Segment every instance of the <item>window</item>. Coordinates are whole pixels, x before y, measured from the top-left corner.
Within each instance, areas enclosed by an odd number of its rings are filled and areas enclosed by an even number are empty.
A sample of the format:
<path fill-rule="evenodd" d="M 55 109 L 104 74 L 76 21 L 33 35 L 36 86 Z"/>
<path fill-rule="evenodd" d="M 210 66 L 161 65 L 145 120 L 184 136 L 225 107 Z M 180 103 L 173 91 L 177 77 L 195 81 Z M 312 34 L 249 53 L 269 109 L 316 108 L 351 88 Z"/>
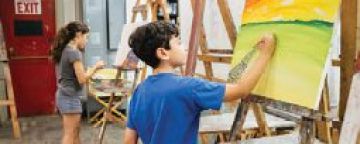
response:
<path fill-rule="evenodd" d="M 91 30 L 89 42 L 89 47 L 94 48 L 105 48 L 111 50 L 116 50 L 120 41 L 121 37 L 122 28 L 126 21 L 125 6 L 125 0 L 84 0 L 84 18 L 85 22 L 89 25 Z"/>
<path fill-rule="evenodd" d="M 88 24 L 90 28 L 90 33 L 88 43 L 86 47 L 85 54 L 85 62 L 86 66 L 92 66 L 97 60 L 101 60 L 105 61 L 108 65 L 112 64 L 121 38 L 121 34 L 123 26 L 126 22 L 126 0 L 83 0 L 83 18 L 84 22 Z"/>

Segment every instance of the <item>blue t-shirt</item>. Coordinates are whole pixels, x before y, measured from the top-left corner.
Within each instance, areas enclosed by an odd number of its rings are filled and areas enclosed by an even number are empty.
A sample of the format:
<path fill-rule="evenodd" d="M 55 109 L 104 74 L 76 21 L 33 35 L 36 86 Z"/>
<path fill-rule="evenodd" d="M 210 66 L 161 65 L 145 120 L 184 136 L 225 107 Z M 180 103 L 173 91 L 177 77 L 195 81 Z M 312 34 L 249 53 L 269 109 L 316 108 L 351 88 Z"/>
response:
<path fill-rule="evenodd" d="M 210 82 L 205 80 L 196 78 L 179 76 L 171 73 L 161 73 L 156 75 L 150 76 L 142 83 L 137 87 L 131 99 L 129 109 L 129 113 L 127 125 L 128 128 L 135 130 L 144 144 L 166 144 L 170 143 L 175 144 L 192 144 L 197 143 L 197 138 L 198 134 L 200 113 L 203 110 L 210 109 L 219 110 L 222 103 L 225 91 L 225 84 L 221 83 Z"/>

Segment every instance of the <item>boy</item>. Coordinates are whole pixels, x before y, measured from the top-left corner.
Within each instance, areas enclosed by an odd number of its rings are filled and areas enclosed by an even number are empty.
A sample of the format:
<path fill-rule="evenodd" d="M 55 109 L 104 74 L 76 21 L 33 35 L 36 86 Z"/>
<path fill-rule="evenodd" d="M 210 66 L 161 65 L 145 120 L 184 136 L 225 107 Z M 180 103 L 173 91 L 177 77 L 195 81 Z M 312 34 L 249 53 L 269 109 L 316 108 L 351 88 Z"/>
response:
<path fill-rule="evenodd" d="M 267 34 L 258 42 L 257 46 L 260 50 L 260 54 L 253 64 L 236 84 L 227 84 L 211 82 L 201 79 L 176 75 L 174 69 L 185 64 L 186 60 L 186 52 L 182 47 L 178 35 L 178 30 L 174 25 L 164 22 L 159 21 L 148 24 L 138 28 L 132 34 L 129 39 L 129 44 L 133 51 L 140 59 L 153 68 L 153 75 L 149 76 L 145 81 L 138 85 L 132 97 L 129 107 L 129 113 L 127 127 L 124 140 L 126 144 L 136 144 L 139 136 L 144 144 L 166 144 L 170 143 L 189 144 L 197 143 L 197 138 L 199 125 L 200 111 L 208 109 L 219 110 L 222 103 L 247 97 L 254 87 L 272 56 L 275 48 L 275 41 L 273 35 Z"/>

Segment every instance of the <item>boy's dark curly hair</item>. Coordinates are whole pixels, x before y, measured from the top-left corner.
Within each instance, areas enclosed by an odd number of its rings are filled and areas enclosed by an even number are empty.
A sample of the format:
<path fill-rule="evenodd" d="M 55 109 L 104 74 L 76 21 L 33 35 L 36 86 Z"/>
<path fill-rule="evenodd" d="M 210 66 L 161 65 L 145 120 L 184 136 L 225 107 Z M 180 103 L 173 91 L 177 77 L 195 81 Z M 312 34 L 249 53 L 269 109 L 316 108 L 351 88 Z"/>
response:
<path fill-rule="evenodd" d="M 129 39 L 128 43 L 137 57 L 153 68 L 157 68 L 160 62 L 160 60 L 157 56 L 155 51 L 159 48 L 164 48 L 168 50 L 170 49 L 170 43 L 169 45 L 170 40 L 173 36 L 177 37 L 179 35 L 178 28 L 173 24 L 163 21 L 157 21 L 145 25 L 138 28 L 132 33 Z"/>

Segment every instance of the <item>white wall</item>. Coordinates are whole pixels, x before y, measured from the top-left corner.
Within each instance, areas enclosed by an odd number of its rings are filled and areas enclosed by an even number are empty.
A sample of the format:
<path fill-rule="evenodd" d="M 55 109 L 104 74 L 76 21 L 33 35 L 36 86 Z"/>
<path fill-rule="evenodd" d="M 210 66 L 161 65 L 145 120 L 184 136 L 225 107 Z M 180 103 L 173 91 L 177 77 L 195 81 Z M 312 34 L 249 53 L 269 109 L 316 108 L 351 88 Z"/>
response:
<path fill-rule="evenodd" d="M 81 20 L 82 8 L 81 4 L 82 0 L 56 0 L 55 3 L 56 22 L 56 25 L 57 29 L 58 29 L 64 25 L 71 21 L 77 20 Z"/>

